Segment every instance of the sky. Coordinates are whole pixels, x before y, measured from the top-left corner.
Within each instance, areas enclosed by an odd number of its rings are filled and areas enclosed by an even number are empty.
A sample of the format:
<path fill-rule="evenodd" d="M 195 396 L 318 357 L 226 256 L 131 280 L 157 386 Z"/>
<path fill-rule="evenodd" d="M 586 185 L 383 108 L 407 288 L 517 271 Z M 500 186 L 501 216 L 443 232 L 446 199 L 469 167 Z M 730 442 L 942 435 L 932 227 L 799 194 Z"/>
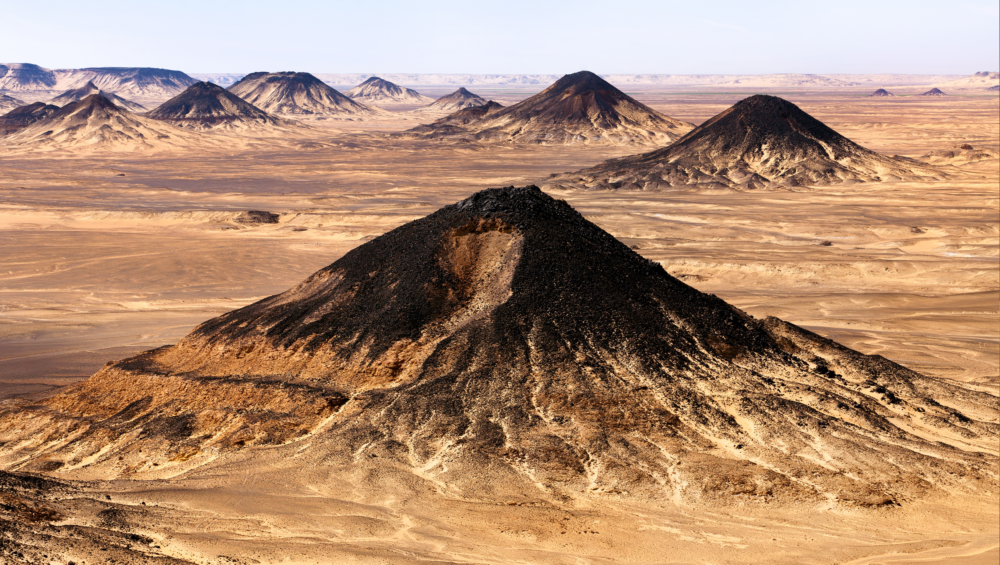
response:
<path fill-rule="evenodd" d="M 96 66 L 140 66 L 176 69 L 191 73 L 240 73 L 289 70 L 322 73 L 419 73 L 562 74 L 585 69 L 602 74 L 625 73 L 674 74 L 860 73 L 966 74 L 1000 70 L 1000 1 L 883 0 L 765 1 L 540 0 L 407 2 L 391 0 L 341 1 L 176 0 L 165 2 L 47 0 L 43 3 L 5 1 L 0 13 L 0 63 L 34 63 L 51 69 Z"/>

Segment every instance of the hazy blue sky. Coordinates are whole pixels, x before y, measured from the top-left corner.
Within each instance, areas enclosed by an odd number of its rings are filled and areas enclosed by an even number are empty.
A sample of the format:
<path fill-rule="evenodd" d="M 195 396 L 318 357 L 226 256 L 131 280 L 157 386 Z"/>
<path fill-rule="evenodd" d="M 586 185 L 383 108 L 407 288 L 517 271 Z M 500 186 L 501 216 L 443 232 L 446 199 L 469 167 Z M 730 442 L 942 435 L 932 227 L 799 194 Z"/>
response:
<path fill-rule="evenodd" d="M 29 2 L 4 1 L 0 14 L 0 62 L 30 62 L 51 68 L 94 66 L 154 66 L 193 72 L 237 72 L 289 70 L 320 72 L 509 73 L 563 73 L 586 69 L 601 73 L 875 73 L 879 72 L 969 74 L 980 70 L 1000 70 L 1000 2 L 975 0 L 675 1 L 609 0 L 475 2 L 471 1 L 372 1 L 332 2 L 281 0 L 135 2 L 93 0 Z"/>

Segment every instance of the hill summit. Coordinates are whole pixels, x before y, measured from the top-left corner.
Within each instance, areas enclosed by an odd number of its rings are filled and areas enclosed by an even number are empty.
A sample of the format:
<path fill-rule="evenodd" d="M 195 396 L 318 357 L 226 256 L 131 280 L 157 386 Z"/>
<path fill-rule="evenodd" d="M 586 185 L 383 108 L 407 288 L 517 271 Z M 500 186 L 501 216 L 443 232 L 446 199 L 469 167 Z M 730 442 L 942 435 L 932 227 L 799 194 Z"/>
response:
<path fill-rule="evenodd" d="M 130 150 L 145 149 L 162 144 L 177 141 L 174 137 L 177 131 L 170 127 L 134 114 L 116 105 L 103 95 L 93 94 L 51 112 L 44 106 L 35 111 L 49 114 L 3 139 L 5 143 L 30 147 L 58 149 L 81 149 L 92 148 Z"/>
<path fill-rule="evenodd" d="M 58 106 L 51 105 L 40 102 L 18 107 L 1 116 L 0 117 L 0 136 L 6 135 L 28 127 L 32 124 L 49 116 L 60 109 Z"/>
<path fill-rule="evenodd" d="M 469 91 L 466 88 L 462 87 L 454 92 L 438 99 L 424 109 L 431 112 L 453 112 L 467 108 L 477 106 L 486 105 L 489 101 Z"/>
<path fill-rule="evenodd" d="M 69 90 L 51 100 L 50 104 L 61 107 L 73 102 L 79 101 L 91 95 L 96 94 L 103 96 L 116 105 L 132 112 L 145 112 L 146 108 L 140 104 L 130 101 L 110 92 L 101 91 L 93 82 L 89 81 L 83 86 L 76 89 Z"/>
<path fill-rule="evenodd" d="M 453 121 L 441 120 L 441 125 L 451 129 L 442 131 L 434 124 L 413 129 L 409 133 L 434 136 L 448 135 L 477 141 L 546 144 L 607 144 L 618 145 L 641 144 L 669 144 L 691 129 L 692 125 L 666 116 L 636 101 L 594 73 L 583 71 L 564 76 L 540 93 L 516 104 L 486 115 L 455 130 Z"/>
<path fill-rule="evenodd" d="M 882 88 L 881 87 L 868 96 L 871 97 L 894 97 L 894 94 Z"/>
<path fill-rule="evenodd" d="M 946 96 L 947 94 L 938 88 L 933 88 L 930 90 L 920 94 L 919 96 Z"/>
<path fill-rule="evenodd" d="M 993 442 L 998 411 L 992 396 L 919 375 L 881 357 L 863 355 L 775 318 L 759 320 L 672 277 L 657 263 L 646 260 L 562 202 L 533 187 L 485 190 L 365 243 L 286 292 L 205 322 L 179 343 L 109 365 L 89 379 L 31 408 L 27 403 L 0 405 L 0 465 L 23 470 L 67 466 L 65 471 L 142 477 L 169 476 L 215 459 L 215 453 L 301 441 L 294 456 L 360 470 L 398 466 L 467 494 L 492 498 L 508 492 L 613 493 L 672 500 L 727 502 L 758 500 L 884 506 L 937 489 L 995 490 L 997 456 L 955 446 Z"/>
<path fill-rule="evenodd" d="M 357 86 L 343 93 L 350 98 L 361 103 L 379 105 L 422 105 L 432 103 L 433 99 L 422 95 L 415 90 L 403 87 L 375 76 L 369 78 Z"/>
<path fill-rule="evenodd" d="M 614 159 L 582 171 L 553 176 L 547 184 L 604 189 L 733 188 L 748 190 L 778 184 L 789 186 L 828 184 L 849 181 L 869 182 L 940 175 L 937 171 L 915 161 L 886 157 L 856 144 L 786 100 L 769 95 L 756 95 L 745 99 L 705 122 L 670 146 L 644 154 Z"/>
<path fill-rule="evenodd" d="M 285 125 L 284 121 L 269 114 L 219 86 L 206 82 L 198 82 L 148 113 L 148 117 L 169 123 L 176 126 L 192 129 L 210 129 L 214 128 L 235 129 L 259 128 Z"/>
<path fill-rule="evenodd" d="M 349 118 L 376 115 L 378 111 L 352 100 L 309 73 L 295 72 L 279 72 L 275 73 L 257 72 L 248 75 L 229 87 L 229 91 L 264 111 L 275 114 L 324 116 Z"/>

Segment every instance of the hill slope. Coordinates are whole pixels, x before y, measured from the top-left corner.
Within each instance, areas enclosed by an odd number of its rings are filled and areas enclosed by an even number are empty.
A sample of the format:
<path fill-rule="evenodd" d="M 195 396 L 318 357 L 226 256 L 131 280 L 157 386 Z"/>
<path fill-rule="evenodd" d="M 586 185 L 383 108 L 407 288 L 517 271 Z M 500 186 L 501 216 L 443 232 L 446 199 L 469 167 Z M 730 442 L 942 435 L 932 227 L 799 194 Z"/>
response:
<path fill-rule="evenodd" d="M 88 81 L 87 84 L 79 88 L 67 91 L 51 100 L 50 104 L 61 107 L 73 102 L 81 101 L 88 96 L 95 94 L 101 95 L 107 98 L 116 105 L 132 112 L 145 112 L 146 108 L 140 104 L 132 102 L 110 92 L 105 92 L 100 89 L 92 82 Z"/>
<path fill-rule="evenodd" d="M 466 88 L 462 87 L 454 92 L 443 97 L 439 98 L 422 110 L 430 112 L 445 112 L 450 113 L 467 108 L 477 106 L 486 105 L 489 101 L 469 91 Z"/>
<path fill-rule="evenodd" d="M 401 465 L 454 490 L 489 498 L 509 492 L 616 493 L 664 500 L 730 503 L 759 500 L 881 506 L 943 490 L 996 491 L 996 406 L 993 397 L 919 375 L 878 356 L 868 357 L 777 319 L 758 320 L 673 278 L 562 203 L 533 187 L 486 190 L 364 244 L 288 291 L 203 323 L 179 343 L 104 367 L 98 374 L 33 408 L 21 402 L 0 407 L 0 465 L 14 471 L 64 466 L 64 473 L 167 477 L 215 458 L 211 453 L 296 442 L 329 465 L 376 470 L 379 465 Z"/>
<path fill-rule="evenodd" d="M 10 111 L 16 108 L 24 106 L 25 102 L 14 97 L 4 94 L 0 94 L 0 115 Z"/>
<path fill-rule="evenodd" d="M 275 114 L 310 115 L 353 118 L 378 115 L 380 112 L 352 100 L 308 73 L 281 72 L 277 73 L 258 72 L 247 75 L 231 86 L 228 90 L 264 111 Z"/>
<path fill-rule="evenodd" d="M 649 153 L 610 160 L 594 167 L 576 172 L 553 176 L 547 183 L 552 186 L 569 186 L 604 189 L 729 188 L 752 189 L 778 184 L 790 186 L 942 176 L 939 172 L 915 161 L 890 158 L 861 147 L 814 118 L 790 102 L 774 96 L 756 95 L 743 100 L 699 126 L 672 145 Z"/>
<path fill-rule="evenodd" d="M 378 77 L 371 77 L 343 94 L 354 100 L 365 104 L 380 105 L 402 105 L 429 104 L 435 100 L 425 96 L 412 89 L 402 87 Z"/>
<path fill-rule="evenodd" d="M 4 144 L 43 149 L 83 149 L 92 148 L 125 150 L 148 149 L 156 146 L 171 145 L 179 141 L 178 134 L 184 134 L 171 127 L 136 115 L 115 105 L 103 95 L 94 94 L 80 101 L 74 102 L 54 111 L 50 115 L 3 139 Z"/>
<path fill-rule="evenodd" d="M 268 128 L 292 125 L 287 121 L 274 117 L 232 93 L 212 83 L 200 82 L 195 84 L 148 113 L 147 117 L 180 127 L 199 130 L 214 129 L 226 129 L 235 130 Z"/>
<path fill-rule="evenodd" d="M 434 132 L 434 124 L 410 131 L 435 136 L 444 134 L 485 142 L 555 144 L 611 144 L 615 145 L 646 144 L 664 145 L 672 142 L 692 128 L 691 124 L 670 118 L 636 101 L 593 73 L 585 71 L 563 77 L 540 93 L 521 102 L 468 123 L 459 130 L 451 129 L 444 132 Z M 453 129 L 453 124 L 443 124 Z"/>
<path fill-rule="evenodd" d="M 37 102 L 32 104 L 19 107 L 14 109 L 0 117 L 0 136 L 6 135 L 24 129 L 30 125 L 51 115 L 55 112 L 59 110 L 59 107 L 41 102 Z"/>

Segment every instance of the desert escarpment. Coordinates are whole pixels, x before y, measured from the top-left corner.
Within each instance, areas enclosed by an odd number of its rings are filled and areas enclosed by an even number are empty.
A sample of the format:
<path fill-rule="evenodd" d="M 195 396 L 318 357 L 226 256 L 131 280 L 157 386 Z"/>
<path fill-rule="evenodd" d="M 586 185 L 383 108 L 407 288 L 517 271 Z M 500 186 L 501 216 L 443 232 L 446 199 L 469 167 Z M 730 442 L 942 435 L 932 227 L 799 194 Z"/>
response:
<path fill-rule="evenodd" d="M 9 470 L 62 469 L 71 476 L 133 476 L 180 472 L 213 459 L 217 453 L 309 439 L 301 446 L 333 462 L 362 466 L 395 464 L 469 495 L 491 497 L 506 489 L 540 489 L 557 494 L 609 493 L 678 501 L 722 503 L 762 501 L 891 506 L 936 492 L 996 490 L 996 455 L 990 446 L 997 433 L 997 409 L 990 396 L 910 371 L 881 357 L 864 355 L 775 318 L 758 320 L 675 279 L 584 218 L 567 204 L 528 187 L 487 190 L 365 243 L 288 291 L 206 322 L 177 344 L 109 365 L 88 380 L 34 406 L 11 400 L 0 408 L 0 465 Z"/>
<path fill-rule="evenodd" d="M 857 182 L 872 182 L 907 179 L 931 179 L 943 177 L 942 173 L 918 161 L 887 157 L 856 144 L 786 100 L 768 95 L 756 95 L 745 99 L 707 121 L 670 146 L 647 153 L 610 160 L 591 168 L 552 177 L 546 185 L 598 189 L 714 189 L 719 188 L 749 190 L 777 185 L 794 186 Z"/>
<path fill-rule="evenodd" d="M 378 115 L 378 111 L 352 100 L 308 73 L 294 72 L 278 72 L 274 73 L 259 72 L 249 74 L 228 88 L 228 90 L 260 109 L 273 114 L 326 116 L 351 118 Z"/>
<path fill-rule="evenodd" d="M 409 130 L 408 134 L 426 137 L 440 137 L 497 143 L 616 145 L 651 144 L 663 145 L 671 143 L 693 128 L 691 124 L 668 117 L 636 101 L 595 74 L 586 70 L 563 77 L 540 93 L 511 106 L 486 113 L 477 119 L 466 121 L 460 125 L 452 118 Z"/>

